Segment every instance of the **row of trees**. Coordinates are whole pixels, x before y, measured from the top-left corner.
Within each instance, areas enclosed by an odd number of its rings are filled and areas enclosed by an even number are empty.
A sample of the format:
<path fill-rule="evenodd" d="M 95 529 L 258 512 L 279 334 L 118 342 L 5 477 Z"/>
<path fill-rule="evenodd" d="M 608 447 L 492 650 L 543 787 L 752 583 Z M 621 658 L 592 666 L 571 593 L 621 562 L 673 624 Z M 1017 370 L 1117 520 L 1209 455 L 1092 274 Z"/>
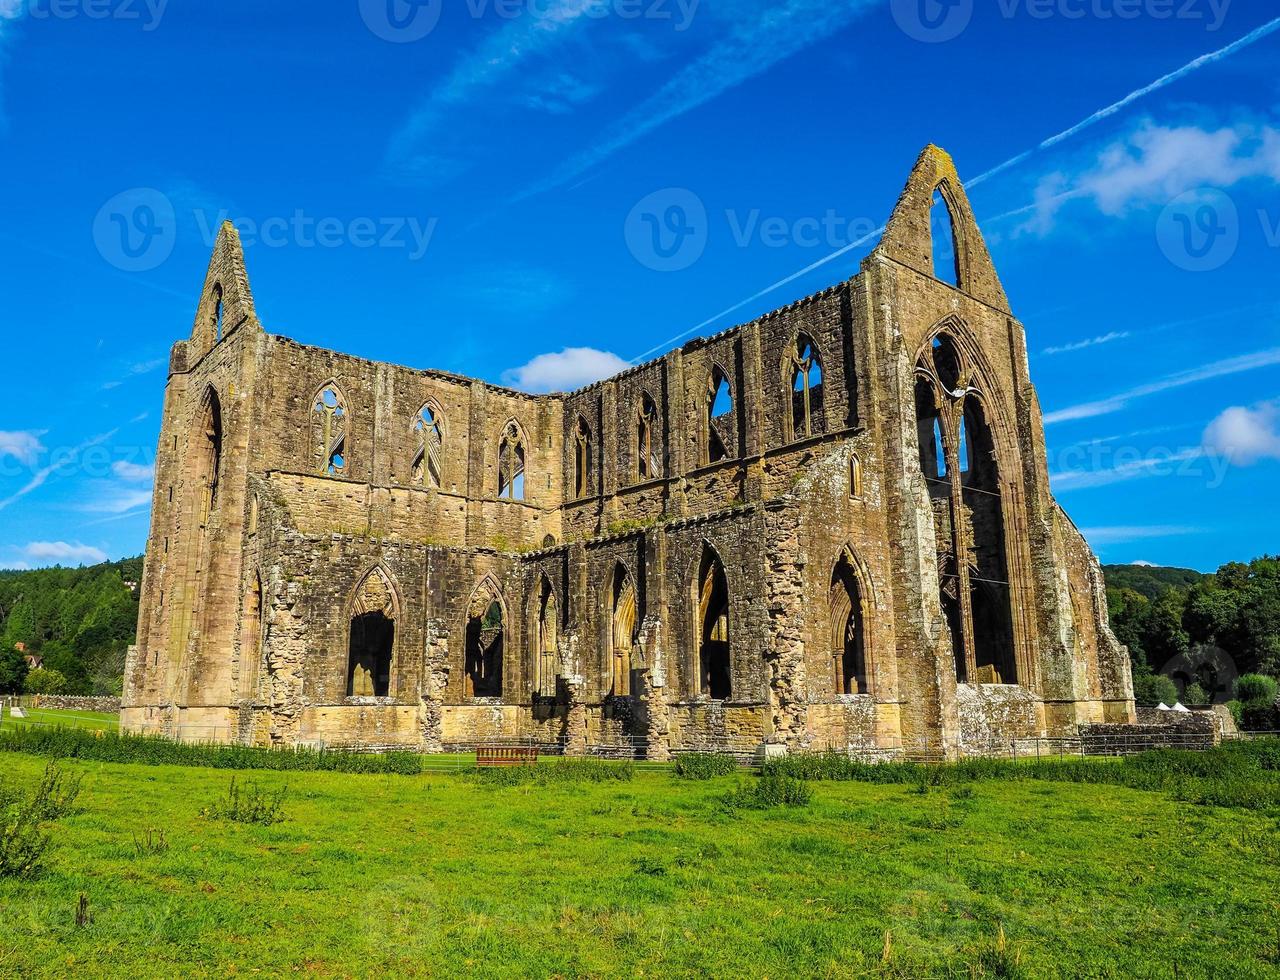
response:
<path fill-rule="evenodd" d="M 126 649 L 134 641 L 138 612 L 138 591 L 125 583 L 141 581 L 142 558 L 136 558 L 84 568 L 54 568 L 20 572 L 0 572 L 0 693 L 53 693 L 117 695 L 121 692 Z M 42 659 L 43 669 L 29 673 L 26 654 Z"/>
<path fill-rule="evenodd" d="M 1248 563 L 1228 563 L 1210 576 L 1185 570 L 1123 566 L 1106 567 L 1111 624 L 1119 640 L 1128 646 L 1133 663 L 1135 686 L 1142 700 L 1166 700 L 1167 689 L 1156 680 L 1161 671 L 1170 672 L 1172 662 L 1185 658 L 1184 690 L 1176 692 L 1185 699 L 1222 701 L 1237 695 L 1232 682 L 1239 676 L 1255 674 L 1273 678 L 1280 677 L 1280 557 L 1263 556 Z"/>

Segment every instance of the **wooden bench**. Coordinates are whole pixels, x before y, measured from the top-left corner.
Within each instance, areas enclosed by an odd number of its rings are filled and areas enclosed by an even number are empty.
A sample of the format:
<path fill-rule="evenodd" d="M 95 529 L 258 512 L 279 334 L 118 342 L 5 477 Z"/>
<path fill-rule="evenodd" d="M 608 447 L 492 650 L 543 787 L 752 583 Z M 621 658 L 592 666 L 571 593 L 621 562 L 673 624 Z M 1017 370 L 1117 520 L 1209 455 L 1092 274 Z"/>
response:
<path fill-rule="evenodd" d="M 476 751 L 477 767 L 488 767 L 531 765 L 536 764 L 538 756 L 538 748 L 534 746 L 478 746 Z"/>

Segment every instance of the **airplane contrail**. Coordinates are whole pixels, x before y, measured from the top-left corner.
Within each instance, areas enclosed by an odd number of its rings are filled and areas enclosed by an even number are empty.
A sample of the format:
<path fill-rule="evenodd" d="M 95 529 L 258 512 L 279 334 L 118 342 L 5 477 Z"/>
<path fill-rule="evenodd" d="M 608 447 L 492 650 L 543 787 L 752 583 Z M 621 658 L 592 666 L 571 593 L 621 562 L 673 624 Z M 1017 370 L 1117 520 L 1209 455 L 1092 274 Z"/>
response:
<path fill-rule="evenodd" d="M 965 183 L 967 190 L 1023 162 L 1039 151 L 1053 147 L 1117 113 L 1134 102 L 1177 81 L 1207 65 L 1215 63 L 1265 38 L 1280 29 L 1280 16 L 1259 27 L 1231 44 L 1201 56 L 1089 116 L 1071 127 L 1042 141 L 1035 146 L 999 164 Z M 633 364 L 669 349 L 675 344 L 745 306 L 829 263 L 882 234 L 884 230 L 882 226 L 876 230 L 734 304 L 675 336 L 631 359 Z"/>

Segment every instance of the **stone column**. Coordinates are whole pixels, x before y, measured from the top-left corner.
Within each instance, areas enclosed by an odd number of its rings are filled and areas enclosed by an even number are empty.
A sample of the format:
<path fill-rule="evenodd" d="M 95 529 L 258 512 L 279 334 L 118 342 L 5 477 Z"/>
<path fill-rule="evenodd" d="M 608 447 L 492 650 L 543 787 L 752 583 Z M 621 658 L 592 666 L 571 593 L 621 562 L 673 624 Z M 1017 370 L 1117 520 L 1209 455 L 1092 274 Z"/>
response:
<path fill-rule="evenodd" d="M 671 759 L 668 710 L 665 698 L 665 677 L 662 671 L 651 666 L 638 674 L 638 695 L 647 742 L 646 759 L 653 761 L 665 762 Z"/>
<path fill-rule="evenodd" d="M 564 678 L 567 701 L 567 708 L 564 733 L 564 752 L 566 756 L 585 756 L 587 747 L 587 724 L 586 705 L 583 698 L 584 679 L 580 676 Z"/>
<path fill-rule="evenodd" d="M 443 704 L 449 676 L 448 639 L 435 622 L 430 622 L 427 626 L 424 672 L 420 693 L 419 723 L 421 732 L 421 750 L 430 753 L 443 752 Z"/>

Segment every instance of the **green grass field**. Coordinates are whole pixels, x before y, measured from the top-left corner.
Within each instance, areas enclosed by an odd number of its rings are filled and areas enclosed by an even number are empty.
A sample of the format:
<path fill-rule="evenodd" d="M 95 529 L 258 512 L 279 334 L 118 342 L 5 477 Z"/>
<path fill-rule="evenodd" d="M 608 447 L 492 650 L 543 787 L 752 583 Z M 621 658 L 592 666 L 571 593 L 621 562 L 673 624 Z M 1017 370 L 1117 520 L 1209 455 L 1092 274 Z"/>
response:
<path fill-rule="evenodd" d="M 206 819 L 201 809 L 227 791 L 231 772 L 66 761 L 85 778 L 77 812 L 60 822 L 46 872 L 34 880 L 0 880 L 0 976 L 226 976 L 232 974 L 562 976 L 928 976 L 1280 977 L 1280 830 L 1273 815 L 1172 802 L 1160 794 L 1102 785 L 992 781 L 923 793 L 909 786 L 817 782 L 809 808 L 727 812 L 719 800 L 749 775 L 689 783 L 664 772 L 639 772 L 633 781 L 496 787 L 464 775 L 372 776 L 323 773 L 238 773 L 237 780 L 288 790 L 285 822 L 264 827 Z M 46 760 L 10 753 L 0 757 L 4 779 L 33 786 Z M 151 827 L 166 832 L 168 852 L 138 856 L 133 838 Z M 82 893 L 93 921 L 77 929 L 74 914 Z"/>
<path fill-rule="evenodd" d="M 92 730 L 117 731 L 119 726 L 119 718 L 118 714 L 81 711 L 42 709 L 25 709 L 26 718 L 14 718 L 6 708 L 0 728 L 35 725 L 60 726 Z"/>

